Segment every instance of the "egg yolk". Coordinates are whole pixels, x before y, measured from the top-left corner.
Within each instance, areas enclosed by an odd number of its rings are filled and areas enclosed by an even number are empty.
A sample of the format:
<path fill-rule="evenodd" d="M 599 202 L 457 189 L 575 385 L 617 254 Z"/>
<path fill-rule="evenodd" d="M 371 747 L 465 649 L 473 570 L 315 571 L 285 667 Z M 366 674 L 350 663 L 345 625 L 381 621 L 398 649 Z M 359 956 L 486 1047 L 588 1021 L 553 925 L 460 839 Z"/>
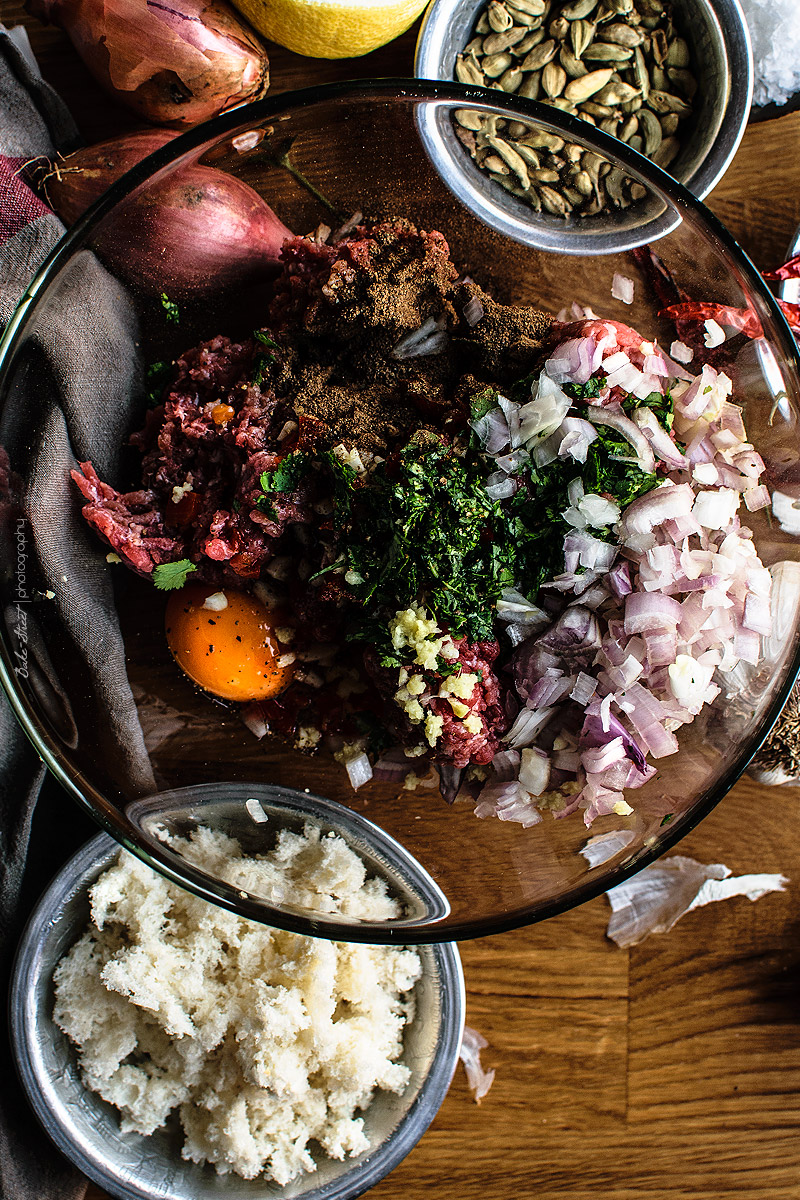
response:
<path fill-rule="evenodd" d="M 293 663 L 280 664 L 286 651 L 278 643 L 275 633 L 275 616 L 251 596 L 231 589 L 222 593 L 227 601 L 225 607 L 203 607 L 207 597 L 220 595 L 220 589 L 200 584 L 189 584 L 172 594 L 167 604 L 165 622 L 167 644 L 177 663 L 191 680 L 205 690 L 223 699 L 242 702 L 273 697 L 287 686 L 293 675 Z"/>

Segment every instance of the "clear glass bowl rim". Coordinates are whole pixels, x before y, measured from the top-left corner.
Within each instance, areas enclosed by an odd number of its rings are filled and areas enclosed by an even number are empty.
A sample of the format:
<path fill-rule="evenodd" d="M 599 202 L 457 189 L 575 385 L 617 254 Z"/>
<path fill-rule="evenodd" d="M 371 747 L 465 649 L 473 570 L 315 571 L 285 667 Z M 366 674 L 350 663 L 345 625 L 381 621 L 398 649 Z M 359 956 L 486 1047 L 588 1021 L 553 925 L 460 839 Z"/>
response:
<path fill-rule="evenodd" d="M 681 184 L 625 143 L 553 107 L 481 87 L 400 77 L 336 82 L 278 94 L 232 109 L 177 136 L 131 169 L 99 198 L 58 242 L 26 288 L 0 339 L 0 396 L 14 352 L 36 310 L 36 301 L 76 250 L 82 249 L 98 222 L 140 186 L 204 144 L 291 110 L 306 109 L 322 103 L 356 101 L 441 102 L 462 108 L 474 103 L 491 106 L 511 117 L 531 118 L 556 135 L 592 144 L 599 153 L 617 161 L 681 212 L 688 212 L 711 234 L 749 289 L 763 302 L 773 323 L 772 331 L 782 352 L 800 377 L 800 349 L 776 300 L 757 268 L 720 220 Z M 800 672 L 799 643 L 783 681 L 757 730 L 748 738 L 704 801 L 696 803 L 683 818 L 667 826 L 655 846 L 641 851 L 632 863 L 614 869 L 610 875 L 592 879 L 530 912 L 519 908 L 495 917 L 418 927 L 354 926 L 325 921 L 324 933 L 315 917 L 299 918 L 268 905 L 242 900 L 233 887 L 212 880 L 186 863 L 179 872 L 155 848 L 145 847 L 131 837 L 122 811 L 109 801 L 59 747 L 14 685 L 13 665 L 4 630 L 0 629 L 0 682 L 19 722 L 47 768 L 93 819 L 119 843 L 176 884 L 243 917 L 299 933 L 336 940 L 378 944 L 424 944 L 484 937 L 532 924 L 575 908 L 630 878 L 672 848 L 719 804 L 759 749 L 779 715 Z"/>

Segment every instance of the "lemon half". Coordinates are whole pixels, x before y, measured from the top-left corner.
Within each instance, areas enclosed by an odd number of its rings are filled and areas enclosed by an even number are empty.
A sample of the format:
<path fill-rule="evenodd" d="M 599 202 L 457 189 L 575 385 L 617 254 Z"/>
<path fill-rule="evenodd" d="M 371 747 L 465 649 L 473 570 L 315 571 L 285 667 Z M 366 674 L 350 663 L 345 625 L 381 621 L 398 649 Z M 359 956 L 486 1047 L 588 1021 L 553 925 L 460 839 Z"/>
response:
<path fill-rule="evenodd" d="M 296 53 L 315 58 L 343 58 L 363 55 L 387 43 L 406 31 L 426 6 L 427 0 L 311 0 L 233 0 L 236 7 L 262 35 Z"/>

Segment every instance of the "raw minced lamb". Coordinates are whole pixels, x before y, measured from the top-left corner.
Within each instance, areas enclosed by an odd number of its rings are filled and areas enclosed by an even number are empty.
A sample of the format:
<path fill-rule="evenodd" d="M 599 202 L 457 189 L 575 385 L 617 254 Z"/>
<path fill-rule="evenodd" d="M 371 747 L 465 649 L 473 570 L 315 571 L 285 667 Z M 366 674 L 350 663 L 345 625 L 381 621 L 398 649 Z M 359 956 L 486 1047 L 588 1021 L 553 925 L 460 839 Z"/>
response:
<path fill-rule="evenodd" d="M 413 950 L 335 943 L 276 930 L 239 918 L 174 886 L 124 851 L 90 889 L 91 925 L 56 968 L 55 1021 L 77 1046 L 84 1084 L 119 1110 L 121 1130 L 152 1134 L 176 1109 L 185 1135 L 182 1157 L 251 1179 L 260 1176 L 284 1184 L 316 1166 L 308 1143 L 314 1141 L 333 1159 L 359 1154 L 369 1146 L 360 1114 L 379 1088 L 400 1094 L 409 1081 L 409 1070 L 401 1061 L 404 1027 L 413 1017 L 412 989 L 421 972 L 419 956 Z M 172 839 L 174 848 L 201 869 L 263 896 L 290 889 L 305 906 L 375 919 L 397 915 L 399 908 L 379 880 L 367 879 L 363 862 L 339 839 L 308 825 L 303 836 L 283 831 L 273 852 L 262 857 L 245 857 L 237 841 L 202 827 L 186 839 Z"/>

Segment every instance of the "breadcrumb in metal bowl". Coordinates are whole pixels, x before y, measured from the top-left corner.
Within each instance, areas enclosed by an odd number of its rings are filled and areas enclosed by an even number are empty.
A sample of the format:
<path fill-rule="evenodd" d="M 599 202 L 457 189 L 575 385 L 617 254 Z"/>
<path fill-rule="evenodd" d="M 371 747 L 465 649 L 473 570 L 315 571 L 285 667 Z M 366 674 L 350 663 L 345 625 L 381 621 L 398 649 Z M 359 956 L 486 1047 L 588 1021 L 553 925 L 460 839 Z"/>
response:
<path fill-rule="evenodd" d="M 260 1177 L 245 1180 L 181 1158 L 182 1135 L 173 1118 L 149 1135 L 120 1131 L 119 1113 L 83 1084 L 74 1049 L 54 1020 L 53 972 L 89 924 L 89 888 L 119 858 L 119 847 L 105 834 L 88 843 L 62 870 L 41 898 L 20 944 L 12 983 L 11 1028 L 20 1076 L 36 1114 L 60 1149 L 94 1182 L 125 1200 L 215 1200 L 221 1196 L 243 1199 L 269 1196 L 308 1200 L 350 1200 L 378 1182 L 409 1153 L 435 1115 L 445 1095 L 457 1062 L 464 1020 L 463 976 L 456 946 L 451 943 L 417 949 L 422 971 L 412 991 L 414 1014 L 403 1035 L 403 1050 L 397 1069 L 409 1072 L 408 1084 L 397 1091 L 378 1091 L 364 1114 L 364 1133 L 371 1147 L 355 1157 L 332 1158 L 310 1145 L 318 1167 L 281 1187 Z M 71 1023 L 64 1006 L 74 999 L 63 985 L 59 1004 L 61 1024 Z M 135 871 L 144 885 L 148 869 L 137 863 Z M 173 929 L 162 934 L 168 941 L 181 935 Z M 114 925 L 113 901 L 105 922 Z M 72 1024 L 81 1026 L 80 1013 L 72 1013 Z M 161 892 L 168 885 L 154 875 Z M 262 925 L 259 936 L 270 937 Z"/>
<path fill-rule="evenodd" d="M 463 109 L 472 93 L 455 83 L 345 84 L 270 98 L 179 136 L 122 179 L 70 230 L 30 289 L 0 343 L 0 481 L 3 560 L 15 564 L 22 545 L 25 572 L 0 579 L 6 622 L 0 633 L 0 676 L 20 720 L 51 770 L 102 826 L 166 876 L 234 912 L 281 927 L 355 941 L 411 943 L 484 935 L 543 919 L 604 891 L 670 847 L 720 799 L 756 750 L 787 696 L 799 661 L 797 596 L 783 587 L 780 637 L 766 635 L 732 677 L 703 720 L 681 729 L 679 753 L 665 754 L 635 798 L 635 812 L 605 811 L 597 831 L 623 828 L 633 835 L 621 855 L 591 871 L 579 852 L 586 838 L 582 800 L 564 821 L 564 798 L 544 791 L 534 827 L 519 821 L 517 808 L 483 820 L 467 787 L 447 806 L 420 770 L 365 780 L 354 791 L 335 756 L 347 759 L 347 747 L 320 746 L 320 727 L 295 726 L 286 691 L 257 704 L 269 707 L 270 736 L 260 715 L 208 694 L 178 667 L 165 638 L 166 597 L 149 580 L 126 571 L 86 525 L 69 471 L 88 461 L 113 491 L 127 496 L 140 482 L 128 438 L 147 423 L 153 380 L 145 368 L 171 363 L 218 336 L 274 352 L 261 338 L 275 276 L 227 293 L 203 295 L 168 307 L 117 267 L 108 248 L 126 202 L 151 197 L 159 183 L 192 163 L 245 180 L 313 255 L 339 231 L 401 218 L 446 240 L 463 287 L 498 304 L 587 322 L 586 308 L 662 348 L 692 342 L 675 327 L 676 312 L 715 371 L 728 377 L 749 440 L 764 463 L 765 488 L 797 493 L 796 426 L 800 414 L 797 347 L 767 287 L 725 229 L 689 193 L 642 158 L 636 169 L 676 222 L 650 253 L 571 256 L 524 247 L 478 217 L 441 181 L 420 138 L 420 117 Z M 414 856 L 446 898 L 408 922 L 338 924 L 284 902 L 274 908 L 173 856 L 135 807 L 156 795 L 228 783 L 323 798 L 367 824 Z M 488 324 L 486 301 L 436 316 L 442 293 L 434 288 L 418 329 L 426 354 L 435 354 L 462 323 L 476 320 L 477 339 Z M 771 524 L 766 507 L 745 513 L 744 498 L 739 510 L 765 568 L 800 558 L 795 534 Z M 525 790 L 536 800 L 538 748 L 569 768 L 570 747 L 539 745 L 531 728 Z M 518 328 L 514 337 L 497 345 L 500 366 L 523 362 L 539 332 Z M 317 665 L 300 659 L 304 647 L 279 644 L 276 671 L 292 668 L 312 688 Z M 175 516 L 195 505 L 186 479 L 175 479 L 162 507 Z M 437 697 L 470 732 L 469 699 L 451 688 Z M 217 579 L 201 602 L 206 626 L 221 616 Z M 224 817 L 236 838 L 254 828 L 245 805 Z M 395 632 L 413 643 L 419 613 L 404 605 Z M 580 136 L 616 162 L 614 144 L 587 125 Z M 581 516 L 598 516 L 590 488 L 569 501 Z M 238 560 L 236 566 L 259 571 L 245 586 L 268 586 L 266 563 Z M 575 123 L 554 108 L 545 125 L 571 137 Z M 311 404 L 320 372 L 304 379 L 292 400 Z M 435 405 L 439 393 L 427 386 L 422 396 L 405 391 L 406 406 Z M 410 675 L 398 688 L 409 715 L 418 717 Z M 514 106 L 497 92 L 479 101 L 502 113 Z M 65 380 L 59 366 L 66 345 L 78 378 Z M 352 686 L 351 664 L 340 659 L 342 694 Z M 207 426 L 194 428 L 207 451 L 217 446 Z M 213 401 L 222 427 L 236 405 Z M 225 555 L 232 549 L 222 528 L 213 552 Z M 175 402 L 177 433 L 192 410 Z M 493 542 L 478 539 L 478 559 L 490 558 Z M 280 830 L 292 804 L 266 824 Z M 572 673 L 553 665 L 560 690 Z M 189 361 L 180 383 L 197 384 Z"/>

